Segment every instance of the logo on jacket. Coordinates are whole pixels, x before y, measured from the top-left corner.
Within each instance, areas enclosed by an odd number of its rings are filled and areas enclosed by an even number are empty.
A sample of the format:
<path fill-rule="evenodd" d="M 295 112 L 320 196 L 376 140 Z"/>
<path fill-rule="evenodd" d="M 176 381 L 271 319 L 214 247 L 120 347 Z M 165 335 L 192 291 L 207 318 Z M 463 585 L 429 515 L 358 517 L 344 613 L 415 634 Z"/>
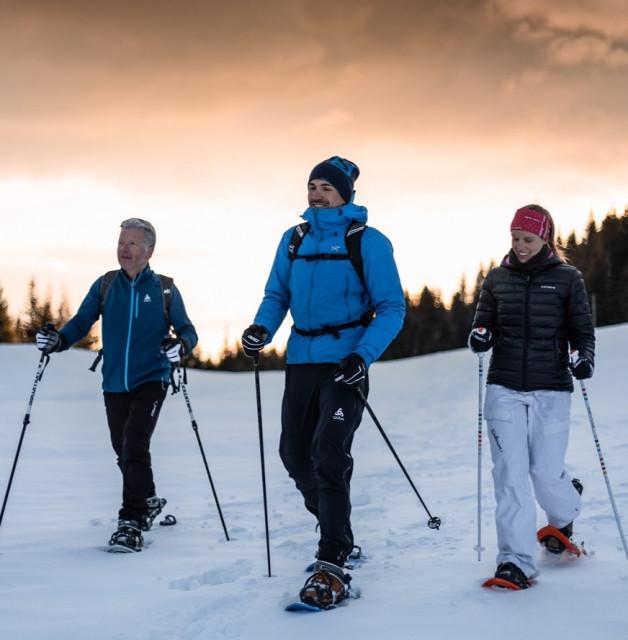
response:
<path fill-rule="evenodd" d="M 143 302 L 151 302 L 151 298 L 150 298 L 149 294 L 146 294 L 143 300 Z"/>
<path fill-rule="evenodd" d="M 341 248 L 340 245 L 332 245 L 330 248 L 330 252 L 333 253 L 337 253 L 339 252 Z"/>
<path fill-rule="evenodd" d="M 338 408 L 336 412 L 334 414 L 333 419 L 336 420 L 344 421 L 344 414 L 342 408 Z"/>

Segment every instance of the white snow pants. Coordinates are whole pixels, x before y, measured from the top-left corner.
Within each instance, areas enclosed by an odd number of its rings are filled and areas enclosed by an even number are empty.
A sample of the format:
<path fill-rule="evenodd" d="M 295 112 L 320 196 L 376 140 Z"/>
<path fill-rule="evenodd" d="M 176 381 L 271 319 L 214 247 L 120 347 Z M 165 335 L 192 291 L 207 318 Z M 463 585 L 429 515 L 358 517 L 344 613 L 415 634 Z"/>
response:
<path fill-rule="evenodd" d="M 581 499 L 565 469 L 564 459 L 568 444 L 570 420 L 571 393 L 567 391 L 546 391 L 518 392 L 491 383 L 487 387 L 484 411 L 493 464 L 492 471 L 496 504 L 496 523 L 498 547 L 497 564 L 513 562 L 530 578 L 536 574 L 537 532 L 535 498 L 552 526 L 560 528 L 571 522 L 580 514 Z"/>

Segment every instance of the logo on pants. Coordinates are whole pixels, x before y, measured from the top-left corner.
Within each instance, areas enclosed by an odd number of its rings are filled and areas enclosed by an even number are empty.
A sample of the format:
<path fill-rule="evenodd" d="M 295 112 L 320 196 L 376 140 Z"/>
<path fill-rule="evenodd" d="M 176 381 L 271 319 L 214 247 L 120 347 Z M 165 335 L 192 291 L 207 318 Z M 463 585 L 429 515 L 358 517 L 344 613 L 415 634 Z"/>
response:
<path fill-rule="evenodd" d="M 344 420 L 344 414 L 342 408 L 338 408 L 336 412 L 334 413 L 333 418 L 335 420 L 345 421 Z"/>

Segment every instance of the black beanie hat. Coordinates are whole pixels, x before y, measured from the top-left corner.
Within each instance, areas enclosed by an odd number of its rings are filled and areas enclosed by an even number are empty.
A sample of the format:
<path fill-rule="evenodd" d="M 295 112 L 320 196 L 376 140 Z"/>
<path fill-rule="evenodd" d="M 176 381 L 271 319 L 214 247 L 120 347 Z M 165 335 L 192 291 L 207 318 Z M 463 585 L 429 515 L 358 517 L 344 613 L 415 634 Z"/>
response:
<path fill-rule="evenodd" d="M 354 189 L 354 183 L 359 175 L 359 168 L 355 164 L 348 160 L 338 156 L 334 156 L 315 166 L 312 170 L 309 177 L 308 183 L 314 179 L 321 179 L 331 184 L 339 193 L 346 204 L 352 201 Z"/>

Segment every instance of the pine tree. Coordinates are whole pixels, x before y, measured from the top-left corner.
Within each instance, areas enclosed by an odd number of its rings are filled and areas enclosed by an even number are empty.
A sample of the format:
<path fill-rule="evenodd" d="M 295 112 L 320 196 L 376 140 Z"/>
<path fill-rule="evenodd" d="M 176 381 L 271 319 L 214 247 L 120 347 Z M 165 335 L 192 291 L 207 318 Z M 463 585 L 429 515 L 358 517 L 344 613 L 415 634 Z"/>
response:
<path fill-rule="evenodd" d="M 40 303 L 36 290 L 36 282 L 34 277 L 29 281 L 28 290 L 28 297 L 24 320 L 19 323 L 20 333 L 18 337 L 24 342 L 35 342 L 36 333 L 48 322 L 54 322 L 51 306 L 50 296 L 48 296 L 44 302 Z"/>
<path fill-rule="evenodd" d="M 453 349 L 458 348 L 466 344 L 469 332 L 473 321 L 474 311 L 472 301 L 469 301 L 469 295 L 466 289 L 466 280 L 463 276 L 458 292 L 453 296 L 451 305 L 448 314 L 448 323 L 450 336 L 447 348 Z"/>
<path fill-rule="evenodd" d="M 17 340 L 15 322 L 10 316 L 8 308 L 8 303 L 5 298 L 3 289 L 0 285 L 0 342 L 16 342 Z"/>

